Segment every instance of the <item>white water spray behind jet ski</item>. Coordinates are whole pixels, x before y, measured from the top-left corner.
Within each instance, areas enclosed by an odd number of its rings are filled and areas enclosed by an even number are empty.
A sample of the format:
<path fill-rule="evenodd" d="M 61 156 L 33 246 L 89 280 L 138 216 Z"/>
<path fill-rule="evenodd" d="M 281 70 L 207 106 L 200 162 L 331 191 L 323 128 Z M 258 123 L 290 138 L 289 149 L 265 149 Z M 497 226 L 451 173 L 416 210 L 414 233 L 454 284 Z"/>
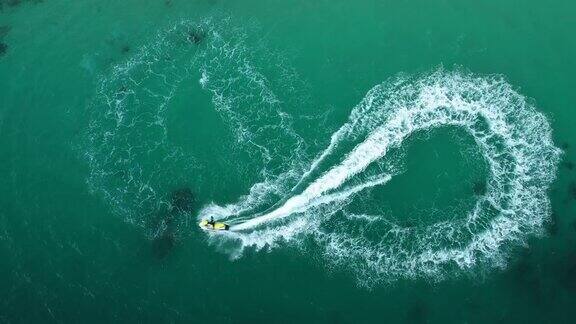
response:
<path fill-rule="evenodd" d="M 325 248 L 325 255 L 331 263 L 349 268 L 358 274 L 360 280 L 371 278 L 370 282 L 401 277 L 426 276 L 443 277 L 447 268 L 471 269 L 477 266 L 497 267 L 504 266 L 506 258 L 505 252 L 529 235 L 541 233 L 543 222 L 550 216 L 550 203 L 546 193 L 553 180 L 561 151 L 553 145 L 550 127 L 545 117 L 500 77 L 481 77 L 460 73 L 440 70 L 417 78 L 398 77 L 372 89 L 358 106 L 353 109 L 349 121 L 334 134 L 328 146 L 303 174 L 299 184 L 307 181 L 343 141 L 357 141 L 356 146 L 335 165 L 327 169 L 316 179 L 309 180 L 301 192 L 288 197 L 273 210 L 251 217 L 236 218 L 235 211 L 252 197 L 244 197 L 239 203 L 222 207 L 214 205 L 207 206 L 201 213 L 200 218 L 217 211 L 221 221 L 231 223 L 229 235 L 222 236 L 221 240 L 232 240 L 238 243 L 233 255 L 240 255 L 245 247 L 274 248 L 278 243 L 300 242 L 303 237 L 312 237 Z M 357 180 L 370 165 L 385 157 L 391 149 L 401 147 L 404 141 L 414 133 L 448 126 L 460 128 L 470 134 L 489 166 L 488 186 L 486 193 L 478 198 L 474 208 L 459 220 L 443 221 L 415 229 L 403 228 L 386 220 L 386 214 L 378 217 L 384 236 L 379 240 L 368 239 L 349 232 L 343 226 L 324 226 L 335 221 L 350 200 L 362 190 L 385 184 L 395 175 L 394 171 L 347 185 L 353 179 Z"/>

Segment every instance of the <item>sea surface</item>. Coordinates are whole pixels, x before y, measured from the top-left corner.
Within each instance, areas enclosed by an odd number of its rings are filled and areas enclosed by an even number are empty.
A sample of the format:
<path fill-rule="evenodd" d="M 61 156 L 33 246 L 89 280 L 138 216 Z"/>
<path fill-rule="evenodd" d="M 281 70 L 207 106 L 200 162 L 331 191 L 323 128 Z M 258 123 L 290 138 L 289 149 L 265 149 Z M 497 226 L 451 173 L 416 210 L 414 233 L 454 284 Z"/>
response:
<path fill-rule="evenodd" d="M 422 1 L 264 1 L 174 0 L 134 1 L 0 0 L 0 323 L 309 323 L 571 323 L 576 316 L 576 40 L 576 4 L 572 1 Z M 198 222 L 211 218 L 226 223 L 231 229 L 217 232 L 200 229 Z"/>

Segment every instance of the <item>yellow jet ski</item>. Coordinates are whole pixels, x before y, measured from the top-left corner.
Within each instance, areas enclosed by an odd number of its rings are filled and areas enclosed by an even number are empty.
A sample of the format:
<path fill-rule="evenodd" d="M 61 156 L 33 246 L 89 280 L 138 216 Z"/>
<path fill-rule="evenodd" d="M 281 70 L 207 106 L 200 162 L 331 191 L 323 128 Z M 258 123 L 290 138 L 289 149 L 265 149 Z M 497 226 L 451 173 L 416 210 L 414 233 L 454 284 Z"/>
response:
<path fill-rule="evenodd" d="M 222 222 L 218 222 L 213 220 L 209 220 L 203 219 L 199 224 L 199 225 L 202 229 L 215 231 L 228 230 L 230 226 Z"/>

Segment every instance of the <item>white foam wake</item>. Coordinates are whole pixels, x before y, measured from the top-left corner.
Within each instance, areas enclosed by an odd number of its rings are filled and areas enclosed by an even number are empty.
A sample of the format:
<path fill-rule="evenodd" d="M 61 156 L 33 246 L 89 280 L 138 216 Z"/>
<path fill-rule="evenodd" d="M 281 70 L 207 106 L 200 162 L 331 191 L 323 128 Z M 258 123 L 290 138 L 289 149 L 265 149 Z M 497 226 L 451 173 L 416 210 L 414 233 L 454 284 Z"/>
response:
<path fill-rule="evenodd" d="M 440 70 L 417 78 L 398 77 L 372 89 L 361 103 L 352 111 L 349 122 L 334 134 L 329 145 L 303 174 L 300 183 L 304 182 L 341 143 L 359 141 L 354 148 L 335 165 L 313 180 L 300 192 L 288 198 L 277 209 L 232 226 L 234 233 L 221 238 L 235 240 L 241 244 L 234 254 L 238 255 L 246 246 L 273 247 L 279 242 L 299 242 L 303 236 L 311 236 L 324 247 L 327 259 L 334 264 L 353 270 L 363 283 L 422 275 L 440 277 L 453 272 L 449 269 L 469 269 L 475 266 L 502 266 L 505 262 L 505 252 L 531 234 L 540 233 L 544 222 L 551 213 L 547 190 L 554 177 L 560 152 L 553 144 L 550 127 L 545 117 L 500 77 L 479 77 L 463 73 Z M 352 227 L 343 222 L 341 213 L 355 194 L 364 189 L 385 184 L 396 172 L 383 175 L 377 180 L 359 180 L 360 183 L 346 189 L 341 188 L 352 179 L 357 180 L 369 165 L 383 158 L 392 148 L 401 146 L 404 140 L 416 132 L 447 126 L 458 127 L 471 134 L 489 166 L 488 191 L 479 198 L 473 210 L 460 219 L 411 228 L 403 228 L 388 221 L 385 214 L 380 217 L 377 240 L 369 235 L 375 226 L 374 218 L 363 228 Z M 201 213 L 202 218 L 209 213 Z"/>
<path fill-rule="evenodd" d="M 90 123 L 85 135 L 85 141 L 79 148 L 89 164 L 90 175 L 87 181 L 91 190 L 102 195 L 113 208 L 113 212 L 128 222 L 145 228 L 154 227 L 150 225 L 170 202 L 169 191 L 185 183 L 193 183 L 200 187 L 199 180 L 190 178 L 199 175 L 206 165 L 187 148 L 183 148 L 170 139 L 168 122 L 171 109 L 186 106 L 187 110 L 197 109 L 195 100 L 187 100 L 185 104 L 173 100 L 179 96 L 207 92 L 211 97 L 215 110 L 234 135 L 235 153 L 241 154 L 248 153 L 250 159 L 243 158 L 242 168 L 248 169 L 254 163 L 253 168 L 262 175 L 263 182 L 253 186 L 246 200 L 229 207 L 214 207 L 211 214 L 234 215 L 244 212 L 248 213 L 261 204 L 278 199 L 292 186 L 286 180 L 299 178 L 293 170 L 302 169 L 296 165 L 301 162 L 305 144 L 292 128 L 293 118 L 282 110 L 302 95 L 298 80 L 287 64 L 279 64 L 282 58 L 264 48 L 257 48 L 249 39 L 249 32 L 238 27 L 229 17 L 223 15 L 196 21 L 181 21 L 160 31 L 145 45 L 138 49 L 126 60 L 112 66 L 110 71 L 100 78 L 94 99 L 88 106 Z M 268 71 L 277 77 L 270 81 L 262 71 L 261 66 L 268 66 Z M 189 88 L 189 78 L 199 77 L 199 87 Z M 178 226 L 190 223 L 186 218 L 180 216 Z M 275 168 L 289 171 L 284 173 L 275 172 Z M 292 159 L 285 158 L 292 153 Z"/>
<path fill-rule="evenodd" d="M 200 219 L 211 216 L 232 223 L 232 231 L 210 235 L 210 241 L 226 245 L 226 250 L 237 258 L 246 247 L 273 248 L 281 244 L 301 245 L 303 238 L 312 238 L 332 265 L 352 270 L 362 283 L 371 284 L 400 277 L 431 276 L 438 278 L 467 269 L 500 266 L 505 263 L 507 251 L 521 243 L 530 235 L 539 233 L 551 210 L 547 190 L 554 178 L 560 151 L 553 145 L 550 127 L 545 117 L 501 77 L 472 75 L 441 70 L 415 77 L 397 77 L 373 88 L 351 112 L 348 122 L 332 134 L 326 148 L 310 160 L 305 153 L 312 145 L 299 136 L 293 126 L 297 114 L 291 116 L 285 108 L 294 107 L 301 96 L 291 90 L 298 77 L 283 64 L 274 63 L 269 52 L 255 54 L 246 34 L 222 18 L 197 23 L 183 22 L 160 32 L 149 45 L 144 46 L 127 61 L 117 65 L 100 82 L 94 102 L 90 105 L 91 117 L 83 150 L 90 167 L 89 186 L 103 196 L 125 220 L 144 227 L 165 201 L 166 192 L 177 182 L 186 182 L 186 170 L 202 163 L 184 149 L 169 142 L 166 115 L 176 94 L 191 75 L 198 74 L 201 87 L 211 95 L 213 104 L 239 144 L 237 151 L 249 154 L 261 178 L 239 202 L 222 206 L 210 204 L 199 213 Z M 389 215 L 350 212 L 347 207 L 362 193 L 369 194 L 369 188 L 384 185 L 399 172 L 391 165 L 383 164 L 392 149 L 400 147 L 414 133 L 447 126 L 458 127 L 471 135 L 489 167 L 486 193 L 479 197 L 473 209 L 460 218 L 407 228 L 394 223 Z M 190 43 L 191 32 L 207 36 L 200 44 Z M 270 74 L 281 78 L 267 78 L 261 66 L 274 68 Z M 376 164 L 381 174 L 370 173 Z"/>

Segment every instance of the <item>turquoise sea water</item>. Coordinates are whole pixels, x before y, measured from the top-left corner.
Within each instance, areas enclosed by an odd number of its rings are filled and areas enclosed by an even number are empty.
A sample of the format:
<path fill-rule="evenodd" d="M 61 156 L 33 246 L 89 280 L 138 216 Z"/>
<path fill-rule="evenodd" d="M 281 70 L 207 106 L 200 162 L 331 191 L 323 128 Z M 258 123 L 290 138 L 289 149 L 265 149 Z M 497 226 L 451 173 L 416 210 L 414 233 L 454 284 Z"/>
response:
<path fill-rule="evenodd" d="M 576 145 L 574 105 L 575 5 L 570 2 L 503 1 L 475 2 L 441 1 L 236 1 L 76 2 L 60 0 L 30 1 L 0 0 L 0 309 L 0 323 L 66 322 L 321 322 L 332 323 L 371 322 L 572 322 L 576 297 Z M 201 230 L 196 223 L 209 216 L 231 224 L 230 232 L 212 233 Z"/>

